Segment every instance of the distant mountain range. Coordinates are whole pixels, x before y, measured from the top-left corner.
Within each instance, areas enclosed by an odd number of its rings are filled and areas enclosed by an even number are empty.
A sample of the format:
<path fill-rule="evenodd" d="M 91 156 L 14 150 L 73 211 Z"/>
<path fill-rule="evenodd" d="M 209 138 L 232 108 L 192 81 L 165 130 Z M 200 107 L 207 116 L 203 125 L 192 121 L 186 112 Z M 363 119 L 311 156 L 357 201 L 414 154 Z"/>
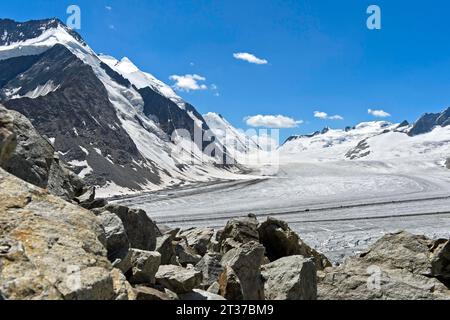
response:
<path fill-rule="evenodd" d="M 222 164 L 227 151 L 210 131 L 206 122 L 193 106 L 183 100 L 171 88 L 148 73 L 142 72 L 126 57 L 120 61 L 108 56 L 96 54 L 78 34 L 56 19 L 48 19 L 21 23 L 10 20 L 0 20 L 0 101 L 9 109 L 18 111 L 30 119 L 39 132 L 51 141 L 62 158 L 77 173 L 89 183 L 114 193 L 121 191 L 135 191 L 172 185 L 188 181 L 207 180 L 222 176 L 235 169 Z M 196 132 L 209 139 L 193 139 Z M 185 135 L 176 135 L 175 130 L 184 130 Z"/>

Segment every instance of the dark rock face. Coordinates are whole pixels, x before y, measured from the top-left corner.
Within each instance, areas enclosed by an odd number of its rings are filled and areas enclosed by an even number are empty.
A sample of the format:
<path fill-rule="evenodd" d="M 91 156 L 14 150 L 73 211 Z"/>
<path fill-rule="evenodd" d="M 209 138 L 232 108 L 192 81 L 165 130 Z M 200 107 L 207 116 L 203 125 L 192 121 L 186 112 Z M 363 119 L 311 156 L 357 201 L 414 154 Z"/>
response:
<path fill-rule="evenodd" d="M 8 159 L 2 162 L 2 167 L 10 173 L 26 181 L 39 187 L 48 189 L 50 193 L 64 198 L 70 200 L 80 195 L 84 192 L 84 184 L 76 175 L 69 171 L 65 164 L 59 158 L 50 142 L 39 134 L 27 118 L 18 112 L 8 110 L 0 106 L 0 113 L 12 119 L 12 130 L 15 136 L 16 143 L 16 147 L 13 152 L 10 152 Z"/>
<path fill-rule="evenodd" d="M 450 125 L 450 107 L 441 113 L 437 114 L 428 113 L 423 115 L 414 125 L 409 132 L 409 136 L 414 136 L 426 133 L 432 131 L 434 127 L 439 126 L 445 127 Z"/>
<path fill-rule="evenodd" d="M 296 255 L 301 255 L 307 258 L 312 258 L 318 270 L 322 270 L 327 267 L 331 266 L 330 261 L 322 254 L 321 254 L 303 242 L 296 233 L 291 230 L 286 222 L 272 218 L 268 218 L 265 222 L 260 225 L 258 229 L 259 233 L 260 241 L 265 247 L 267 252 L 267 256 L 271 261 L 275 261 L 281 258 Z"/>

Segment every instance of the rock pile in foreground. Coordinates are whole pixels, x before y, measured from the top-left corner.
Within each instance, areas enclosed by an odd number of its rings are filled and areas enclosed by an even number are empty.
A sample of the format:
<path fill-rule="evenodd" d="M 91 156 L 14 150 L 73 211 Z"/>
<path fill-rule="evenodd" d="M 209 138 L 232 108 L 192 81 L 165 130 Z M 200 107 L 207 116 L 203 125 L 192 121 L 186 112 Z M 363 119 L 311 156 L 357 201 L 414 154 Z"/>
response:
<path fill-rule="evenodd" d="M 253 216 L 230 220 L 222 230 L 199 228 L 184 230 L 158 226 L 144 211 L 107 203 L 104 199 L 95 199 L 95 190 L 86 188 L 55 157 L 50 143 L 36 133 L 27 119 L 0 107 L 0 165 L 10 173 L 0 168 L 0 299 L 130 300 L 265 300 L 366 299 L 450 299 L 450 245 L 448 240 L 433 240 L 403 232 L 386 235 L 360 256 L 349 258 L 341 265 L 333 267 L 326 257 L 307 245 L 285 222 L 272 218 L 260 222 Z"/>

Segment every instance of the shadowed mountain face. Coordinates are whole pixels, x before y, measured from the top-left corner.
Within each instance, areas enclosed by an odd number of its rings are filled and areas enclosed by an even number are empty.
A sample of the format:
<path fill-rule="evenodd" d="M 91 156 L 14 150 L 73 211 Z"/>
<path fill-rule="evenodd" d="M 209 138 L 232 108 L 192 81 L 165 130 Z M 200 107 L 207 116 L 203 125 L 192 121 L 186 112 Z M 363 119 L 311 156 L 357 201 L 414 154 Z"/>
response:
<path fill-rule="evenodd" d="M 90 184 L 101 185 L 105 184 L 107 179 L 112 179 L 130 187 L 138 187 L 139 182 L 143 183 L 149 178 L 158 183 L 156 175 L 146 173 L 144 169 L 132 164 L 134 159 L 137 162 L 145 162 L 134 143 L 123 129 L 102 83 L 98 80 L 90 67 L 81 61 L 62 45 L 57 45 L 38 57 L 23 57 L 24 61 L 36 60 L 35 64 L 25 72 L 9 80 L 7 86 L 3 87 L 3 92 L 15 87 L 22 87 L 16 94 L 25 94 L 34 88 L 44 85 L 50 81 L 59 89 L 46 95 L 33 98 L 24 97 L 8 100 L 4 103 L 7 108 L 18 111 L 28 117 L 42 134 L 54 139 L 56 149 L 60 151 L 65 161 L 75 163 L 75 172 L 79 173 L 88 167 L 79 163 L 86 160 L 96 174 L 85 177 Z M 118 170 L 116 165 L 128 167 Z M 3 71 L 7 68 L 0 68 L 0 73 L 3 77 Z M 8 66 L 8 60 L 1 63 Z M 101 150 L 102 156 L 94 150 Z"/>
<path fill-rule="evenodd" d="M 0 62 L 0 101 L 9 109 L 15 110 L 27 116 L 39 132 L 49 138 L 64 161 L 89 184 L 98 186 L 115 185 L 121 188 L 140 190 L 149 185 L 158 185 L 195 179 L 195 172 L 186 178 L 185 171 L 192 163 L 185 163 L 172 151 L 175 147 L 170 137 L 175 130 L 183 129 L 189 133 L 188 139 L 193 141 L 195 131 L 205 135 L 209 128 L 200 114 L 190 104 L 182 102 L 178 104 L 150 87 L 138 88 L 122 75 L 101 61 L 76 33 L 71 31 L 57 19 L 19 23 L 9 20 L 0 20 L 0 36 L 4 35 L 0 44 L 4 48 Z M 213 135 L 208 141 L 200 141 L 197 149 L 204 151 L 216 139 Z M 46 50 L 46 39 L 39 45 L 34 44 L 48 35 L 53 40 Z M 216 155 L 214 151 L 208 161 L 215 168 Z M 55 45 L 53 39 L 61 36 L 61 42 Z M 224 150 L 218 143 L 215 150 Z M 208 171 L 201 167 L 202 176 Z M 33 43 L 23 42 L 31 38 Z"/>
<path fill-rule="evenodd" d="M 430 113 L 425 114 L 417 121 L 409 132 L 409 136 L 415 136 L 421 134 L 427 133 L 433 130 L 436 126 L 440 126 L 445 127 L 450 125 L 450 107 L 444 111 L 440 113 L 436 114 Z"/>

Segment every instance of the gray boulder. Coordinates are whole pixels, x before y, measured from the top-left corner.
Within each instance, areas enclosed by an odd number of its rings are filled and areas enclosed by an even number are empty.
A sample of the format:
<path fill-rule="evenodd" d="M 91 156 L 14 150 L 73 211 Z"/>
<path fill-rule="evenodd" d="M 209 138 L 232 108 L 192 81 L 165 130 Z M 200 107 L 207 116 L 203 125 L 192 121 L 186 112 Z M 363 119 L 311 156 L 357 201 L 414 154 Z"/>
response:
<path fill-rule="evenodd" d="M 187 240 L 188 245 L 194 249 L 196 253 L 202 256 L 206 254 L 212 238 L 214 234 L 214 229 L 210 228 L 191 228 L 193 229 L 186 230 L 179 233 L 178 236 Z"/>
<path fill-rule="evenodd" d="M 161 255 L 161 265 L 167 265 L 172 264 L 176 265 L 180 264 L 178 263 L 175 251 L 174 239 L 174 235 L 169 233 L 170 234 L 164 234 L 164 235 L 157 238 L 156 244 L 156 248 L 155 250 L 159 252 Z"/>
<path fill-rule="evenodd" d="M 233 219 L 229 221 L 223 231 L 220 232 L 219 236 L 220 250 L 224 253 L 234 248 L 238 248 L 242 244 L 255 241 L 259 242 L 258 223 L 257 218 L 252 216 L 243 218 Z"/>
<path fill-rule="evenodd" d="M 170 265 L 161 265 L 156 275 L 156 283 L 178 294 L 182 294 L 187 293 L 198 287 L 201 283 L 202 279 L 202 275 L 199 271 L 192 269 L 186 269 L 178 266 Z"/>
<path fill-rule="evenodd" d="M 98 219 L 105 232 L 106 240 L 106 246 L 108 253 L 108 259 L 118 268 L 124 273 L 128 271 L 131 267 L 131 259 L 129 259 L 129 254 L 130 244 L 122 222 L 118 216 L 108 211 L 104 211 L 104 212 L 98 215 Z"/>
<path fill-rule="evenodd" d="M 216 282 L 217 282 L 220 276 L 224 270 L 223 266 L 221 264 L 222 255 L 218 253 L 207 252 L 200 261 L 196 264 L 195 269 L 202 272 L 203 277 L 202 288 L 208 288 Z"/>
<path fill-rule="evenodd" d="M 330 261 L 326 257 L 304 243 L 294 231 L 290 229 L 290 228 L 286 222 L 272 218 L 269 218 L 258 227 L 260 241 L 264 246 L 266 248 L 267 256 L 271 261 L 275 261 L 280 258 L 295 255 L 301 255 L 305 257 L 312 257 L 318 270 L 321 270 L 332 265 Z"/>
<path fill-rule="evenodd" d="M 154 251 L 156 248 L 156 238 L 161 235 L 159 230 L 156 225 L 147 215 L 145 211 L 141 210 L 133 209 L 124 206 L 109 204 L 104 207 L 105 210 L 115 214 L 121 219 L 131 246 L 133 248 L 149 251 Z"/>
<path fill-rule="evenodd" d="M 120 282 L 116 281 L 112 266 L 107 257 L 107 251 L 99 239 L 104 238 L 103 231 L 93 213 L 51 195 L 46 191 L 21 180 L 0 169 L 0 263 L 1 267 L 0 280 L 0 295 L 6 299 L 20 300 L 39 299 L 53 300 L 57 299 L 96 300 L 108 300 L 118 298 L 115 293 L 127 291 L 118 289 Z"/>
<path fill-rule="evenodd" d="M 450 169 L 450 158 L 447 158 L 446 163 L 445 162 L 447 169 Z"/>
<path fill-rule="evenodd" d="M 278 260 L 269 264 L 262 266 L 261 272 L 265 282 L 264 286 L 265 298 L 268 300 L 317 300 L 317 272 L 316 267 L 311 258 L 307 259 L 302 256 L 289 256 Z"/>
<path fill-rule="evenodd" d="M 330 300 L 384 300 L 388 299 L 403 300 L 425 300 L 450 299 L 450 290 L 441 282 L 433 276 L 433 258 L 438 257 L 430 250 L 434 247 L 434 242 L 422 236 L 416 236 L 406 232 L 401 232 L 386 235 L 378 241 L 366 252 L 357 257 L 348 258 L 341 266 L 326 269 L 318 274 L 318 298 Z"/>
<path fill-rule="evenodd" d="M 14 122 L 13 124 L 14 119 L 7 109 L 0 105 L 0 166 L 10 158 L 14 151 L 17 145 L 17 141 L 16 136 L 14 132 Z"/>
<path fill-rule="evenodd" d="M 225 270 L 220 278 L 219 282 L 221 289 L 221 295 L 225 297 L 228 300 L 237 300 L 242 297 L 243 300 L 264 300 L 264 286 L 262 280 L 260 269 L 264 257 L 265 251 L 264 247 L 260 244 L 256 242 L 249 242 L 244 244 L 240 247 L 229 251 L 222 258 L 221 263 Z M 238 288 L 240 286 L 241 294 L 240 296 Z"/>
<path fill-rule="evenodd" d="M 195 265 L 200 261 L 202 257 L 196 253 L 196 251 L 189 246 L 186 239 L 181 239 L 176 243 L 175 247 L 175 251 L 177 259 L 177 260 L 181 265 L 185 267 L 188 265 Z"/>
<path fill-rule="evenodd" d="M 431 266 L 431 272 L 432 276 L 437 278 L 445 284 L 450 289 L 450 241 L 439 240 L 436 241 L 432 251 Z"/>
<path fill-rule="evenodd" d="M 5 170 L 21 179 L 41 188 L 47 189 L 52 194 L 70 200 L 80 195 L 85 191 L 83 182 L 73 173 L 68 168 L 60 159 L 54 148 L 48 140 L 40 135 L 27 118 L 23 115 L 15 111 L 8 110 L 0 105 L 0 123 L 3 123 L 3 138 L 1 137 L 3 147 L 1 165 Z M 11 129 L 11 118 L 12 120 L 12 128 L 14 136 L 5 133 L 7 129 L 9 133 Z M 15 149 L 13 149 L 14 143 L 11 139 L 15 138 L 16 144 Z M 7 159 L 4 157 L 8 154 Z"/>
<path fill-rule="evenodd" d="M 132 248 L 130 251 L 131 253 L 131 262 L 132 268 L 128 274 L 129 282 L 133 284 L 155 284 L 155 276 L 160 266 L 161 260 L 161 256 L 159 252 L 151 252 Z"/>

